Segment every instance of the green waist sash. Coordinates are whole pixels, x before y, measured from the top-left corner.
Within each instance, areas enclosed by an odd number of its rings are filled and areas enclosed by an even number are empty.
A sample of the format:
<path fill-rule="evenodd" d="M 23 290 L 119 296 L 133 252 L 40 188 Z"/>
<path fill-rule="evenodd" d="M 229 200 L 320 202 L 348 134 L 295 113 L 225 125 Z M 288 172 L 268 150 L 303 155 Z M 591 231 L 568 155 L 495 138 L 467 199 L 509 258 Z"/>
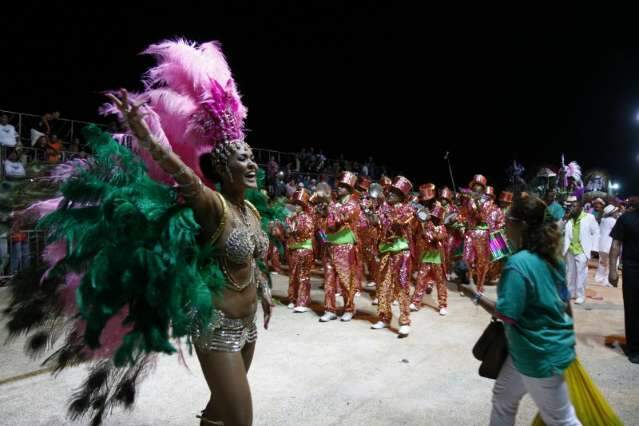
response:
<path fill-rule="evenodd" d="M 333 245 L 356 244 L 356 239 L 354 233 L 348 228 L 344 228 L 336 233 L 328 233 L 327 235 L 328 243 Z"/>
<path fill-rule="evenodd" d="M 388 252 L 395 253 L 410 249 L 407 240 L 401 238 L 397 238 L 394 242 L 390 243 L 383 243 L 379 245 L 379 249 L 380 253 L 386 253 Z"/>
<path fill-rule="evenodd" d="M 424 253 L 421 260 L 422 263 L 441 264 L 442 263 L 441 258 L 441 254 L 439 250 L 432 250 L 424 252 Z"/>
<path fill-rule="evenodd" d="M 313 248 L 311 239 L 309 239 L 304 241 L 288 245 L 288 248 L 292 250 L 303 249 L 311 249 Z"/>

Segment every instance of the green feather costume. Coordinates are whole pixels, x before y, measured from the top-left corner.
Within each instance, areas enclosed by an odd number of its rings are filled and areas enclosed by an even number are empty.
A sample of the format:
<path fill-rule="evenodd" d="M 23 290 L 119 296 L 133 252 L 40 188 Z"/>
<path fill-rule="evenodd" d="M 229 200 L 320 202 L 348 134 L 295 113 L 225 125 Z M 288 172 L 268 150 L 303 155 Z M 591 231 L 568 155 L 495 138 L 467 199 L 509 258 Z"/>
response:
<path fill-rule="evenodd" d="M 56 371 L 79 362 L 90 361 L 94 364 L 87 380 L 75 394 L 70 407 L 71 418 L 77 418 L 90 412 L 97 422 L 109 408 L 121 404 L 129 407 L 133 402 L 136 384 L 152 364 L 156 353 L 174 354 L 182 341 L 190 348 L 190 334 L 195 322 L 202 328 L 211 320 L 212 299 L 220 296 L 225 280 L 211 244 L 199 245 L 197 239 L 200 228 L 191 209 L 180 202 L 176 189 L 151 179 L 140 159 L 95 126 L 88 126 L 83 133 L 95 155 L 89 161 L 77 166 L 61 188 L 63 199 L 58 208 L 38 221 L 38 228 L 47 231 L 49 248 L 63 242 L 64 254 L 45 275 L 43 267 L 24 271 L 12 281 L 13 299 L 7 312 L 11 318 L 8 325 L 11 336 L 31 333 L 29 348 L 36 354 L 51 346 L 55 337 L 70 329 L 64 345 L 44 362 L 55 367 Z M 253 203 L 261 214 L 263 228 L 267 230 L 271 221 L 284 219 L 286 211 L 281 204 L 269 205 L 267 196 L 260 188 L 247 191 L 246 198 Z M 69 285 L 69 275 L 82 276 L 76 289 Z M 73 290 L 76 298 L 60 297 Z M 264 173 L 260 170 L 258 182 L 262 186 Z M 266 272 L 264 262 L 257 263 Z M 34 311 L 42 313 L 30 318 Z"/>
<path fill-rule="evenodd" d="M 137 383 L 150 369 L 157 354 L 179 352 L 183 341 L 190 350 L 192 329 L 209 325 L 216 296 L 220 297 L 225 281 L 212 244 L 198 245 L 199 226 L 190 207 L 181 202 L 172 177 L 165 173 L 146 151 L 131 151 L 93 125 L 83 130 L 94 155 L 90 160 L 65 164 L 67 176 L 59 203 L 49 203 L 57 208 L 42 218 L 37 227 L 48 234 L 48 245 L 43 256 L 46 264 L 23 271 L 11 281 L 12 299 L 7 312 L 10 337 L 30 333 L 27 349 L 35 355 L 49 348 L 58 337 L 65 335 L 64 345 L 44 361 L 54 365 L 56 371 L 79 362 L 92 361 L 92 368 L 85 382 L 74 395 L 70 407 L 71 418 L 76 418 L 91 413 L 94 425 L 116 405 L 132 406 Z M 145 74 L 145 92 L 128 96 L 132 102 L 143 103 L 144 120 L 157 143 L 175 154 L 206 184 L 214 188 L 202 169 L 204 156 L 232 141 L 243 140 L 246 111 L 219 44 L 215 42 L 199 44 L 176 39 L 152 45 L 144 52 L 154 56 L 159 63 Z M 282 205 L 269 206 L 268 199 L 259 189 L 246 191 L 245 196 L 260 212 L 265 231 L 271 221 L 284 216 L 285 211 Z M 103 113 L 119 113 L 112 105 L 105 105 Z M 258 180 L 263 188 L 264 173 L 260 170 Z"/>

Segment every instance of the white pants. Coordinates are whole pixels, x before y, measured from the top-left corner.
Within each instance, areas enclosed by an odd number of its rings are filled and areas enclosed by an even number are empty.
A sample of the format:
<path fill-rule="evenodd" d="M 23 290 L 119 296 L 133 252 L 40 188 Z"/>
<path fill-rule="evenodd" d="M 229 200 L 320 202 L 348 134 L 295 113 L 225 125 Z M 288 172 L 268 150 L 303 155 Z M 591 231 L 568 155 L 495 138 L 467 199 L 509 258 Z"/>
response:
<path fill-rule="evenodd" d="M 490 422 L 490 426 L 514 426 L 517 412 L 520 401 L 526 393 L 530 394 L 538 408 L 542 419 L 547 426 L 581 426 L 580 422 L 576 416 L 574 408 L 569 398 L 567 386 L 562 375 L 558 375 L 547 378 L 532 378 L 524 375 L 517 371 L 509 355 L 496 381 L 493 389 L 492 408 Z"/>
<path fill-rule="evenodd" d="M 595 281 L 599 283 L 608 283 L 608 266 L 609 258 L 608 253 L 603 252 L 599 250 L 599 255 L 598 266 L 597 271 L 595 277 Z"/>
<path fill-rule="evenodd" d="M 588 259 L 585 254 L 573 255 L 569 250 L 566 256 L 567 280 L 568 288 L 572 298 L 585 298 L 585 290 L 588 268 Z"/>

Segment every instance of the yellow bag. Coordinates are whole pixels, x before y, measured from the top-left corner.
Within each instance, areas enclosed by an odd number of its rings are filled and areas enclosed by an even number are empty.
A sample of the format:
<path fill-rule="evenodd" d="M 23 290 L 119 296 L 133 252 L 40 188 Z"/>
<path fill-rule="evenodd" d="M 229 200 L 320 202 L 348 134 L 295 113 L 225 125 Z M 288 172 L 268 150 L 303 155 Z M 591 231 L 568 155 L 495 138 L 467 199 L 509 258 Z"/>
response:
<path fill-rule="evenodd" d="M 564 377 L 567 384 L 570 398 L 576 412 L 577 417 L 584 426 L 614 426 L 623 425 L 622 420 L 618 417 L 601 392 L 594 383 L 577 358 L 576 358 L 565 371 Z M 533 422 L 533 426 L 544 426 L 545 424 L 538 413 Z"/>

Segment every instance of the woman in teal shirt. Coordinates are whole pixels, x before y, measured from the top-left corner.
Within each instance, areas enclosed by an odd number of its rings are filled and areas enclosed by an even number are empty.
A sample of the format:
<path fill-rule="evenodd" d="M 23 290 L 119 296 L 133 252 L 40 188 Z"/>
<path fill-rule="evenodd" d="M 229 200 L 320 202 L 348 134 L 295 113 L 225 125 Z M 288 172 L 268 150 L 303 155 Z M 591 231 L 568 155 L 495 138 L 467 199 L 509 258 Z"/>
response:
<path fill-rule="evenodd" d="M 539 408 L 541 417 L 547 425 L 580 425 L 569 397 L 563 373 L 575 358 L 575 337 L 565 276 L 565 267 L 559 255 L 561 236 L 557 226 L 546 212 L 547 206 L 541 199 L 531 196 L 526 196 L 515 200 L 507 213 L 506 231 L 516 253 L 509 258 L 505 266 L 497 289 L 498 297 L 496 302 L 486 298 L 469 285 L 464 286 L 464 292 L 487 311 L 504 322 L 509 354 L 494 385 L 490 425 L 514 425 L 519 401 L 528 392 Z"/>

